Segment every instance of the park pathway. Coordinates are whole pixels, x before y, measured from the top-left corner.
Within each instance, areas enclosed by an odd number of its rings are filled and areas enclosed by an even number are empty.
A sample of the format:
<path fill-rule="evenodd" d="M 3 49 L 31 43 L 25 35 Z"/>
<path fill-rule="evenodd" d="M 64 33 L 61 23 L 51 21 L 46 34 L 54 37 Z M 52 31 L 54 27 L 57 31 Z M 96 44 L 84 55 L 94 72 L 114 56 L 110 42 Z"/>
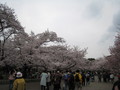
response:
<path fill-rule="evenodd" d="M 91 84 L 82 88 L 82 90 L 111 90 L 113 85 L 114 84 L 108 83 L 100 82 L 102 83 L 96 82 L 91 82 Z M 27 88 L 26 86 L 27 90 L 40 90 L 40 87 L 39 82 L 33 82 L 31 83 L 27 83 Z M 8 90 L 8 84 L 6 85 L 0 85 L 0 90 Z M 54 90 L 52 88 L 52 86 L 50 90 Z"/>
<path fill-rule="evenodd" d="M 105 82 L 100 83 L 98 82 L 94 82 L 89 85 L 82 88 L 84 89 L 81 90 L 112 90 L 112 88 L 113 84 L 109 83 L 103 83 Z"/>

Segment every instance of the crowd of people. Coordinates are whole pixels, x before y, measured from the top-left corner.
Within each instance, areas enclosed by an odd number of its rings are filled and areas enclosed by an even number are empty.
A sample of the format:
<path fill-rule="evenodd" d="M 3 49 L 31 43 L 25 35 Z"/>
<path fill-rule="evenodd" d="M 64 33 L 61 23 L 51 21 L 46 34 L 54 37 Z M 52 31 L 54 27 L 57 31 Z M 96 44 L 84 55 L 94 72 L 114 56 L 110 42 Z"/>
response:
<path fill-rule="evenodd" d="M 50 85 L 52 84 L 53 86 L 53 90 L 61 90 L 59 89 L 66 90 L 75 90 L 76 87 L 78 89 L 76 90 L 80 90 L 82 88 L 82 84 L 83 80 L 82 77 L 83 79 L 82 75 L 79 70 L 76 70 L 76 72 L 68 71 L 63 72 L 57 71 L 50 73 L 52 72 L 48 72 L 44 71 L 41 75 L 41 80 L 40 84 L 41 86 L 41 90 L 47 90 L 45 89 L 49 90 Z"/>
<path fill-rule="evenodd" d="M 99 72 L 97 73 L 98 79 L 98 81 L 100 82 L 104 81 L 102 82 L 109 82 L 114 83 L 115 75 L 113 73 L 107 72 Z"/>
<path fill-rule="evenodd" d="M 119 87 L 120 89 L 120 75 L 118 81 L 114 82 L 114 77 L 115 77 L 113 73 L 103 72 L 84 72 L 84 71 L 82 72 L 78 70 L 74 71 L 74 72 L 70 70 L 68 71 L 62 71 L 62 72 L 58 70 L 53 72 L 49 71 L 45 71 L 41 72 L 39 76 L 40 82 L 41 90 L 50 90 L 51 85 L 53 88 L 53 90 L 82 90 L 82 86 L 83 87 L 90 84 L 90 82 L 94 82 L 95 80 L 95 76 L 99 77 L 97 78 L 98 82 L 108 82 L 114 83 L 113 86 L 113 89 L 111 90 L 120 90 Z M 23 79 L 23 74 L 21 72 L 17 72 L 14 70 L 13 70 L 8 74 L 10 74 L 9 77 L 9 90 L 26 90 L 26 83 L 24 77 Z M 117 84 L 117 88 L 116 86 Z"/>
<path fill-rule="evenodd" d="M 89 83 L 90 78 L 90 74 L 88 73 L 85 75 L 84 73 L 80 73 L 79 69 L 78 71 L 77 69 L 76 72 L 68 71 L 61 72 L 57 70 L 57 71 L 52 72 L 48 71 L 44 71 L 41 73 L 39 79 L 40 77 L 40 82 L 41 90 L 50 90 L 50 86 L 52 85 L 53 86 L 53 90 L 61 90 L 59 89 L 68 90 L 75 90 L 75 87 L 78 90 L 79 90 L 83 87 L 82 86 L 88 85 Z M 21 72 L 17 72 L 14 70 L 13 70 L 8 74 L 10 74 L 9 77 L 9 90 L 24 90 L 26 89 L 26 85 L 25 80 L 23 77 L 23 74 Z M 86 77 L 86 81 L 85 79 Z"/>

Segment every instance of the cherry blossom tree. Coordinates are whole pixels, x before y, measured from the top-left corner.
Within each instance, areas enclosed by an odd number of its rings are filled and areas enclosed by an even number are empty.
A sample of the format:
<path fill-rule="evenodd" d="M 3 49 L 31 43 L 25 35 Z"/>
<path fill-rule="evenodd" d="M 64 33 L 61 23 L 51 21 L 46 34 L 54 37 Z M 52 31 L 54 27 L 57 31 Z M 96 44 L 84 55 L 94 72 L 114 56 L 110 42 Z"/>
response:
<path fill-rule="evenodd" d="M 82 60 L 85 55 L 86 51 L 86 49 L 84 50 L 78 50 L 74 48 L 75 49 L 71 48 L 70 49 L 67 45 L 63 44 L 60 44 L 66 42 L 61 38 L 56 36 L 58 35 L 54 32 L 45 31 L 44 33 L 36 35 L 36 39 L 34 43 L 35 44 L 34 49 L 35 53 L 33 62 L 35 66 L 38 66 L 45 69 L 69 69 L 74 67 L 78 65 L 77 64 L 81 61 L 79 60 Z M 51 46 L 50 43 L 50 42 L 53 42 Z M 44 37 L 46 38 L 43 38 Z"/>
<path fill-rule="evenodd" d="M 5 46 L 8 39 L 14 37 L 14 35 L 20 33 L 24 32 L 23 28 L 20 24 L 20 23 L 17 19 L 13 9 L 9 8 L 8 6 L 4 4 L 0 4 L 0 61 L 2 61 L 7 57 L 5 49 L 7 47 Z"/>
<path fill-rule="evenodd" d="M 74 47 L 72 48 L 69 46 L 65 44 L 65 40 L 63 38 L 59 37 L 58 37 L 56 33 L 48 30 L 42 33 L 35 35 L 34 32 L 30 32 L 32 33 L 29 35 L 26 33 L 25 33 L 23 28 L 20 24 L 20 23 L 17 19 L 13 9 L 9 8 L 8 6 L 4 4 L 0 4 L 0 66 L 3 66 L 8 68 L 10 67 L 19 68 L 23 68 L 24 71 L 31 68 L 36 67 L 42 69 L 50 70 L 59 69 L 81 69 L 85 68 L 87 62 L 85 58 L 86 53 L 87 49 L 79 49 L 78 47 Z"/>
<path fill-rule="evenodd" d="M 99 58 L 93 61 L 91 61 L 92 63 L 90 69 L 93 70 L 109 70 L 108 65 L 108 60 L 104 57 L 100 57 L 102 58 Z"/>
<path fill-rule="evenodd" d="M 117 34 L 114 44 L 114 46 L 110 47 L 110 54 L 112 54 L 108 57 L 107 58 L 109 62 L 111 69 L 116 72 L 120 72 L 120 32 L 118 32 L 118 36 Z"/>
<path fill-rule="evenodd" d="M 13 62 L 16 63 L 11 65 L 17 65 L 17 67 L 24 67 L 24 65 L 30 66 L 33 67 L 38 67 L 40 68 L 53 70 L 54 69 L 70 69 L 74 67 L 75 68 L 82 68 L 85 66 L 81 63 L 84 63 L 85 60 L 84 59 L 86 53 L 86 49 L 84 50 L 79 50 L 78 47 L 71 48 L 64 44 L 61 44 L 65 42 L 64 39 L 61 38 L 57 36 L 58 35 L 54 32 L 46 31 L 44 32 L 36 35 L 32 32 L 30 36 L 22 34 L 15 36 L 14 40 L 14 47 L 17 53 L 13 59 L 11 57 L 11 61 L 9 59 L 8 62 Z M 52 42 L 52 44 L 49 43 Z"/>

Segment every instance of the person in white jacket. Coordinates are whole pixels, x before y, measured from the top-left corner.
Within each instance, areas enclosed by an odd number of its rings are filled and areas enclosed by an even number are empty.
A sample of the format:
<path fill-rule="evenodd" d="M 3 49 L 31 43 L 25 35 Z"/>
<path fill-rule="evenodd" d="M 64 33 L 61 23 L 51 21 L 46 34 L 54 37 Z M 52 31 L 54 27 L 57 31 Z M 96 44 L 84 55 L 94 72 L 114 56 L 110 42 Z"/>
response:
<path fill-rule="evenodd" d="M 47 75 L 46 71 L 43 71 L 41 74 L 41 81 L 40 79 L 41 90 L 45 90 L 47 84 L 47 80 L 48 74 Z"/>

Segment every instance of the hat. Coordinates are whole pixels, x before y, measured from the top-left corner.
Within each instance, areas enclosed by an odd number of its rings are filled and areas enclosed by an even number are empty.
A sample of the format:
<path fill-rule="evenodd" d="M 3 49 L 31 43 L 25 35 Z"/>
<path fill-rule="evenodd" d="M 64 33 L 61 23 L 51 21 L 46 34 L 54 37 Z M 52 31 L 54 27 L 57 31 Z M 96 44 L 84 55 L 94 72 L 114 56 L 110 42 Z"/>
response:
<path fill-rule="evenodd" d="M 22 77 L 22 73 L 21 72 L 17 72 L 16 77 L 18 78 Z"/>

